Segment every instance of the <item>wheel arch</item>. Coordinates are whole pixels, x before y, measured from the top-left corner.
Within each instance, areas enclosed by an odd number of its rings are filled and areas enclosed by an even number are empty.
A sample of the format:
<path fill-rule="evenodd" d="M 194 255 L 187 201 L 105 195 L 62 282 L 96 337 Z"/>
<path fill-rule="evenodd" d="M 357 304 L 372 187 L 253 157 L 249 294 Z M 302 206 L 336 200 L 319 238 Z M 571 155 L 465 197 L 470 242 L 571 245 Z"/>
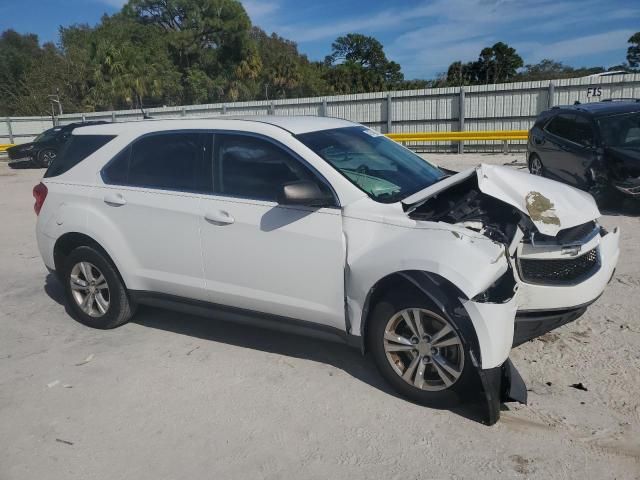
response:
<path fill-rule="evenodd" d="M 459 288 L 446 278 L 438 274 L 426 271 L 416 270 L 406 270 L 392 273 L 378 280 L 368 292 L 363 307 L 360 325 L 360 334 L 363 341 L 363 349 L 366 353 L 367 343 L 368 325 L 374 306 L 387 295 L 400 291 L 404 292 L 411 291 L 418 295 L 424 295 L 438 307 L 458 329 L 463 339 L 468 345 L 472 355 L 472 361 L 476 367 L 481 365 L 480 351 L 478 338 L 470 318 L 460 301 L 469 299 Z"/>
<path fill-rule="evenodd" d="M 58 238 L 54 244 L 53 253 L 54 263 L 56 271 L 60 275 L 66 258 L 72 251 L 79 247 L 84 246 L 92 247 L 99 251 L 112 265 L 126 289 L 126 284 L 117 266 L 112 257 L 100 243 L 90 236 L 85 234 L 73 231 L 65 233 Z"/>

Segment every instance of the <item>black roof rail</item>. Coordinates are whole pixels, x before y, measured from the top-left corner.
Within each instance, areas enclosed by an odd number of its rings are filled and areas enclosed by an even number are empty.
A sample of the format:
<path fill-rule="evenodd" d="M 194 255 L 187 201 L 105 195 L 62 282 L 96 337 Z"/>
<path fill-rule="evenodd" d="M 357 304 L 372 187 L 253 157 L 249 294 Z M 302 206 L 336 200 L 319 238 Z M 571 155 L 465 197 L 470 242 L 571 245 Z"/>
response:
<path fill-rule="evenodd" d="M 604 102 L 608 102 L 625 101 L 640 102 L 640 99 L 632 98 L 611 98 L 609 99 L 605 99 L 601 101 Z"/>

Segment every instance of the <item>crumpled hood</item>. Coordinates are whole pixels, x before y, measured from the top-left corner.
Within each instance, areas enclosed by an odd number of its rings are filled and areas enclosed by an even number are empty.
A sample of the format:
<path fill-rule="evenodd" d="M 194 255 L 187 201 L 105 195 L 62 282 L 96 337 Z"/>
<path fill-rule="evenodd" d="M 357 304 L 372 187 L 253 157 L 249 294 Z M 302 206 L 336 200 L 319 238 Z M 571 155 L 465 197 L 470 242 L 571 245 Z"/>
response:
<path fill-rule="evenodd" d="M 480 190 L 484 193 L 507 203 L 527 214 L 540 232 L 546 235 L 554 236 L 561 230 L 583 224 L 601 217 L 593 197 L 587 193 L 558 182 L 506 167 L 482 164 L 477 169 L 478 181 Z"/>
<path fill-rule="evenodd" d="M 600 213 L 593 198 L 587 193 L 561 183 L 507 167 L 483 164 L 475 169 L 470 169 L 443 180 L 409 197 L 402 202 L 405 209 L 413 209 L 434 195 L 465 180 L 475 173 L 477 174 L 480 192 L 513 206 L 530 217 L 537 229 L 544 235 L 554 236 L 561 230 L 584 224 L 600 217 Z"/>

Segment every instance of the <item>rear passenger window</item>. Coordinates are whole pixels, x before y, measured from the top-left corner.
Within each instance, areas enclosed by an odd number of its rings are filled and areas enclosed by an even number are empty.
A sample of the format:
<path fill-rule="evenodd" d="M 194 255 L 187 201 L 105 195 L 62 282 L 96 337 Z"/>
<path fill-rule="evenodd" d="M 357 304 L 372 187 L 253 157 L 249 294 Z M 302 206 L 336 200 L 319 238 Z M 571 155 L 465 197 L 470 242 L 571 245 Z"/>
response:
<path fill-rule="evenodd" d="M 549 122 L 545 128 L 545 130 L 552 134 L 560 137 L 566 139 L 571 139 L 575 116 L 571 115 L 560 114 L 555 117 Z"/>
<path fill-rule="evenodd" d="M 108 135 L 71 135 L 70 139 L 66 142 L 51 165 L 44 174 L 44 178 L 54 177 L 62 174 L 66 172 L 116 137 Z"/>
<path fill-rule="evenodd" d="M 228 134 L 230 135 L 215 135 L 216 152 L 216 167 L 214 177 L 216 181 L 216 191 L 222 194 L 244 198 L 271 201 L 277 201 L 284 184 L 301 180 L 316 181 L 322 190 L 327 190 L 326 186 L 317 180 L 314 174 L 298 160 L 279 147 L 265 140 L 249 136 Z"/>
<path fill-rule="evenodd" d="M 131 151 L 131 147 L 128 147 L 113 158 L 102 171 L 102 176 L 105 183 L 119 185 L 126 185 L 128 180 L 129 160 Z"/>
<path fill-rule="evenodd" d="M 112 184 L 193 192 L 211 192 L 211 179 L 210 174 L 206 174 L 204 166 L 204 146 L 203 141 L 204 135 L 199 133 L 167 133 L 147 136 L 139 140 L 116 156 L 103 170 L 103 178 L 106 183 Z"/>

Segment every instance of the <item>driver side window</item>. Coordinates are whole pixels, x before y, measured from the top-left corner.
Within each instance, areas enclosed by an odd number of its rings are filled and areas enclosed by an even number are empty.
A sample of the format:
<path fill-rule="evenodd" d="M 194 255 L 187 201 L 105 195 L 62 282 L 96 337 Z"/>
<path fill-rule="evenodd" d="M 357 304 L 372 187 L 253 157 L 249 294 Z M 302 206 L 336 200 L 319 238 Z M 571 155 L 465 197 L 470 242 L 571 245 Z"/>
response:
<path fill-rule="evenodd" d="M 315 175 L 303 164 L 284 150 L 265 140 L 250 136 L 233 134 L 216 134 L 215 139 L 215 160 L 214 167 L 215 191 L 219 194 L 243 198 L 276 202 L 286 184 L 298 181 L 313 181 L 324 191 L 329 190 L 323 183 L 318 181 Z"/>

